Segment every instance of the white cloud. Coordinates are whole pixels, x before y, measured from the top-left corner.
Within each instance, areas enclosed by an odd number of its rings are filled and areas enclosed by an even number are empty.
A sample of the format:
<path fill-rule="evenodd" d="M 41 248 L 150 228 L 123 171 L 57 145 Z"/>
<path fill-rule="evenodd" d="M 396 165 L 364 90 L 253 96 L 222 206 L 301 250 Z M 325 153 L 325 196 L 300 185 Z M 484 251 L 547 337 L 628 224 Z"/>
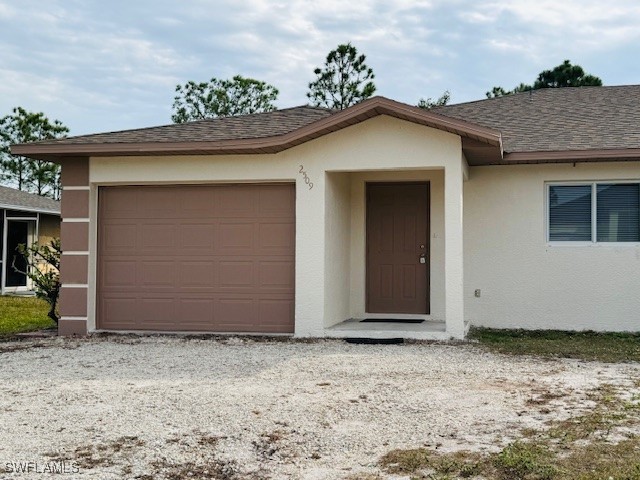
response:
<path fill-rule="evenodd" d="M 17 16 L 18 12 L 18 10 L 10 5 L 4 2 L 0 2 L 0 19 L 3 19 L 8 20 L 13 18 Z"/>
<path fill-rule="evenodd" d="M 508 2 L 488 1 L 475 3 L 471 10 L 461 15 L 462 19 L 470 23 L 490 23 L 490 18 L 500 24 L 486 44 L 498 50 L 520 51 L 522 48 L 515 45 L 514 35 L 527 46 L 527 52 L 531 57 L 544 58 L 551 54 L 555 57 L 559 54 L 564 57 L 574 54 L 584 53 L 585 49 L 592 51 L 609 50 L 614 47 L 640 39 L 640 6 L 637 1 L 623 0 L 613 2 L 567 0 L 562 2 L 551 0 L 538 0 L 534 2 L 526 0 L 513 0 Z M 557 52 L 560 47 L 563 52 Z"/>
<path fill-rule="evenodd" d="M 639 42 L 640 5 L 630 0 L 602 3 L 593 1 L 507 0 L 267 0 L 192 0 L 183 3 L 172 0 L 112 0 L 108 3 L 92 0 L 21 0 L 19 9 L 6 0 L 0 0 L 0 56 L 4 61 L 0 76 L 0 115 L 17 104 L 28 105 L 70 124 L 74 133 L 167 122 L 175 83 L 241 74 L 270 82 L 280 89 L 280 107 L 304 103 L 307 83 L 313 79 L 313 68 L 322 64 L 327 53 L 340 43 L 352 41 L 374 69 L 380 94 L 410 102 L 450 89 L 455 100 L 477 99 L 494 84 L 510 85 L 533 80 L 536 73 L 567 58 L 574 60 L 609 58 Z M 627 71 L 640 68 L 635 61 Z"/>

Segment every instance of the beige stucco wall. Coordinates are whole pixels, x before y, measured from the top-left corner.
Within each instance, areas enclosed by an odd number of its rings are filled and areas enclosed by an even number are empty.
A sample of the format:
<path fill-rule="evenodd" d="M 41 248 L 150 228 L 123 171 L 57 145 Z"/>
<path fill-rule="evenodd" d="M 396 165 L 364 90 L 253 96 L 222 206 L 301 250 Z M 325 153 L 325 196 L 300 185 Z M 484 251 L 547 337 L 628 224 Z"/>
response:
<path fill-rule="evenodd" d="M 443 168 L 452 168 L 451 180 L 461 184 L 461 141 L 459 136 L 385 116 L 379 116 L 277 154 L 267 155 L 187 156 L 153 157 L 96 157 L 90 159 L 91 207 L 91 222 L 89 302 L 89 329 L 94 328 L 95 269 L 97 210 L 97 186 L 112 184 L 195 183 L 232 182 L 295 181 L 296 187 L 296 336 L 323 335 L 325 325 L 331 325 L 346 309 L 347 301 L 342 295 L 333 303 L 333 286 L 345 285 L 345 267 L 339 268 L 333 266 L 339 244 L 337 240 L 351 234 L 345 230 L 352 220 L 347 221 L 348 213 L 339 201 L 347 195 L 347 177 L 327 176 L 327 172 L 346 172 L 385 171 L 393 179 L 392 170 L 423 170 Z M 300 172 L 301 167 L 314 185 L 310 189 Z M 453 191 L 451 202 L 460 202 Z M 341 251 L 341 258 L 352 253 Z M 327 227 L 336 234 L 327 234 Z M 343 248 L 348 250 L 349 242 Z"/>
<path fill-rule="evenodd" d="M 326 217 L 325 240 L 325 311 L 323 324 L 325 328 L 349 318 L 351 269 L 350 268 L 351 239 L 352 235 L 351 224 L 352 209 L 351 204 L 351 173 L 326 173 L 325 213 Z"/>
<path fill-rule="evenodd" d="M 545 206 L 545 182 L 557 181 L 630 180 L 640 180 L 640 163 L 623 163 L 535 165 L 472 167 L 469 181 L 464 184 L 464 238 L 465 302 L 466 318 L 476 325 L 503 328 L 553 329 L 640 330 L 640 249 L 637 245 L 621 246 L 551 246 L 546 243 Z M 481 289 L 481 298 L 474 298 L 474 289 Z"/>
<path fill-rule="evenodd" d="M 38 235 L 38 242 L 42 245 L 47 245 L 55 238 L 60 238 L 60 217 L 55 215 L 40 214 L 39 218 Z"/>

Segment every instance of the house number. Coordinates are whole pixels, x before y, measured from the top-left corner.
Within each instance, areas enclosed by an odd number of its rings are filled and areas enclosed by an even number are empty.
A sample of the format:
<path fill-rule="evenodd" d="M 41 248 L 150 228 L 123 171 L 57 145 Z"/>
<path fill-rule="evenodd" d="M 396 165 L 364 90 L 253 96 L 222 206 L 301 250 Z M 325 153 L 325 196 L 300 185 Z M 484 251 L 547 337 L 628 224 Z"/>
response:
<path fill-rule="evenodd" d="M 304 181 L 308 186 L 310 191 L 312 189 L 314 185 L 311 181 L 306 171 L 304 170 L 304 166 L 302 165 L 300 165 L 299 173 L 303 176 Z"/>

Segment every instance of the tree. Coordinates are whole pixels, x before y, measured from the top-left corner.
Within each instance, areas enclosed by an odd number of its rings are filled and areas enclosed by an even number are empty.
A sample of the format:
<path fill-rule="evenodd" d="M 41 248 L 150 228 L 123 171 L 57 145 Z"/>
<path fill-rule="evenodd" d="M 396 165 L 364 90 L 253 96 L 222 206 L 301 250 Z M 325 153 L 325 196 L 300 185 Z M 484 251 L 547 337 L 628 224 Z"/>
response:
<path fill-rule="evenodd" d="M 230 79 L 221 79 L 213 78 L 208 82 L 197 83 L 191 80 L 184 85 L 177 85 L 175 90 L 177 94 L 174 98 L 172 121 L 176 123 L 182 123 L 210 118 L 223 117 L 265 112 L 276 110 L 275 102 L 279 93 L 278 89 L 265 82 L 237 75 Z"/>
<path fill-rule="evenodd" d="M 27 112 L 23 107 L 17 107 L 12 110 L 12 114 L 0 119 L 0 180 L 21 190 L 55 198 L 59 198 L 59 180 L 60 166 L 47 161 L 30 159 L 22 156 L 10 154 L 10 145 L 64 137 L 70 130 L 58 120 L 51 121 L 42 113 Z"/>
<path fill-rule="evenodd" d="M 60 278 L 59 274 L 60 264 L 61 248 L 60 239 L 56 238 L 51 241 L 49 245 L 40 245 L 36 242 L 30 246 L 23 244 L 18 245 L 18 253 L 24 257 L 27 266 L 25 271 L 21 271 L 15 264 L 15 257 L 12 263 L 14 270 L 27 276 L 32 280 L 37 297 L 43 299 L 49 303 L 50 308 L 48 315 L 51 319 L 57 323 L 59 318 L 57 311 L 57 306 L 60 288 Z"/>
<path fill-rule="evenodd" d="M 578 65 L 572 65 L 570 60 L 565 60 L 563 63 L 549 70 L 542 71 L 532 85 L 522 83 L 509 92 L 501 87 L 495 87 L 490 91 L 485 93 L 488 98 L 493 98 L 515 93 L 545 88 L 577 87 L 586 86 L 602 86 L 602 80 L 598 77 L 585 73 L 583 68 Z"/>
<path fill-rule="evenodd" d="M 424 109 L 430 109 L 434 107 L 443 106 L 447 105 L 450 100 L 450 93 L 447 89 L 440 97 L 434 100 L 430 97 L 426 99 L 420 99 L 417 106 Z"/>
<path fill-rule="evenodd" d="M 510 91 L 506 91 L 503 87 L 499 86 L 494 86 L 491 91 L 486 92 L 487 99 L 488 98 L 492 98 L 501 97 L 507 95 L 511 93 Z"/>
<path fill-rule="evenodd" d="M 537 80 L 534 82 L 533 89 L 567 87 L 596 86 L 602 86 L 602 80 L 598 77 L 584 72 L 583 68 L 578 65 L 572 65 L 568 59 L 551 70 L 542 71 L 538 76 Z"/>
<path fill-rule="evenodd" d="M 361 102 L 372 96 L 376 89 L 373 80 L 375 76 L 372 69 L 365 64 L 366 57 L 363 53 L 359 55 L 356 48 L 350 43 L 339 45 L 327 55 L 323 68 L 317 68 L 313 71 L 317 78 L 308 84 L 309 89 L 307 96 L 313 105 L 326 107 L 341 110 Z"/>

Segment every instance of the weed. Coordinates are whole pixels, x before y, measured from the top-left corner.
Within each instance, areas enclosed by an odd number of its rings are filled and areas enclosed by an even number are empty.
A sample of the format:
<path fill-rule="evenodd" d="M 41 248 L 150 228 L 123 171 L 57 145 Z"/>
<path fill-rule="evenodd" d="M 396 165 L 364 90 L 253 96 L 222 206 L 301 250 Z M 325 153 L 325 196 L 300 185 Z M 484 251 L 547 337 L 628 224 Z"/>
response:
<path fill-rule="evenodd" d="M 384 469 L 390 473 L 405 474 L 413 473 L 430 465 L 430 452 L 424 448 L 401 450 L 403 449 L 392 450 L 383 456 L 379 463 Z"/>
<path fill-rule="evenodd" d="M 533 443 L 525 443 L 517 441 L 509 445 L 496 455 L 493 460 L 501 478 L 506 480 L 517 479 L 525 479 L 548 480 L 552 479 L 556 473 L 555 467 L 547 462 L 554 456 L 546 446 Z"/>

